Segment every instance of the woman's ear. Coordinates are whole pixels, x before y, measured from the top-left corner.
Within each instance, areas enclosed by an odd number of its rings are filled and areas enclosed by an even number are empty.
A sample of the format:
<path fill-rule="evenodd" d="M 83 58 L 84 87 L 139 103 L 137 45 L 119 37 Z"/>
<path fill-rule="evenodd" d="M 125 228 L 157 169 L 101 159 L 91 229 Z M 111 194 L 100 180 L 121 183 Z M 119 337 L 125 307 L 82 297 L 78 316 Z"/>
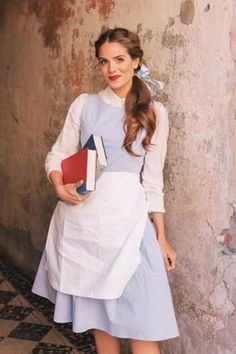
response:
<path fill-rule="evenodd" d="M 135 58 L 134 60 L 133 58 L 133 65 L 134 69 L 137 69 L 139 64 L 140 59 L 139 58 Z"/>

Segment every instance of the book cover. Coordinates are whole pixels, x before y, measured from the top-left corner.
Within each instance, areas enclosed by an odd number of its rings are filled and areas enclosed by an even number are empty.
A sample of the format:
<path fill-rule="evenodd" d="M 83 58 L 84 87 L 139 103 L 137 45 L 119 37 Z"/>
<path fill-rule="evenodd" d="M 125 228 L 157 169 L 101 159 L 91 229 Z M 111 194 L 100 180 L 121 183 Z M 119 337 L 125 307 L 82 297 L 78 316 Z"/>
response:
<path fill-rule="evenodd" d="M 96 178 L 98 179 L 99 177 L 105 170 L 108 165 L 106 152 L 103 140 L 104 139 L 100 136 L 94 136 L 92 133 L 89 138 L 85 144 L 83 148 L 88 148 L 92 150 L 96 150 L 97 152 L 97 173 Z"/>
<path fill-rule="evenodd" d="M 96 177 L 96 170 L 97 160 L 96 151 L 85 148 L 63 160 L 61 164 L 63 177 L 63 184 L 74 183 L 79 182 L 77 181 L 82 180 L 85 182 L 81 186 L 77 188 L 77 192 L 82 194 L 86 193 L 95 189 Z"/>

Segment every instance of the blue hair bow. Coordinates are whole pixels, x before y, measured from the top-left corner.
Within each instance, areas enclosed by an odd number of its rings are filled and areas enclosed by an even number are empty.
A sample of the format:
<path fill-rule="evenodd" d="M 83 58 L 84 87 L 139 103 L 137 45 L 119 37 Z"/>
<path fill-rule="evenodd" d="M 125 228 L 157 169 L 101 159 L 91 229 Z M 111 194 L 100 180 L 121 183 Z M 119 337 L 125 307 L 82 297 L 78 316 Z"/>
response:
<path fill-rule="evenodd" d="M 142 64 L 140 69 L 137 73 L 133 74 L 139 78 L 139 79 L 143 80 L 148 83 L 152 84 L 157 90 L 163 90 L 165 85 L 166 84 L 162 81 L 156 79 L 150 76 L 150 72 L 149 68 L 148 68 L 143 64 Z M 156 93 L 157 92 L 153 92 L 149 86 L 150 85 L 146 85 L 150 88 L 150 90 L 153 97 Z"/>

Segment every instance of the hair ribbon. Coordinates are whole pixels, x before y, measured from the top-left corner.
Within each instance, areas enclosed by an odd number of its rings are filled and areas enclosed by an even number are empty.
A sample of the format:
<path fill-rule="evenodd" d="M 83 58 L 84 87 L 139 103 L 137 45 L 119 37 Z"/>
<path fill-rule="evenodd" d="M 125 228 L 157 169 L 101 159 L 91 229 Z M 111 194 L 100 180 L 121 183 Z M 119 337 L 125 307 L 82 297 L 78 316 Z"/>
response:
<path fill-rule="evenodd" d="M 150 69 L 143 64 L 142 63 L 140 70 L 133 75 L 137 76 L 140 79 L 148 83 L 149 83 L 158 90 L 163 90 L 165 86 L 165 83 L 162 81 L 156 79 L 150 76 Z M 152 89 L 151 92 L 151 93 L 153 97 L 156 93 L 155 91 L 154 93 Z M 148 87 L 150 86 L 148 85 L 147 85 Z"/>

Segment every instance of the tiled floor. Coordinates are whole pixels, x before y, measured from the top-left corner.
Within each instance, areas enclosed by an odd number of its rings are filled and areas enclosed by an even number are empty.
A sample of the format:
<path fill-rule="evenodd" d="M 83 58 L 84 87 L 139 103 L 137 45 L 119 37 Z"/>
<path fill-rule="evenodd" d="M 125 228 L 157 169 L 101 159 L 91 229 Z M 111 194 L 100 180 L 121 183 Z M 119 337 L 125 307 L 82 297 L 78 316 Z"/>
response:
<path fill-rule="evenodd" d="M 85 332 L 81 334 L 72 333 L 70 324 L 57 324 L 52 322 L 53 312 L 53 305 L 48 301 L 31 293 L 31 282 L 22 275 L 17 268 L 0 255 L 0 354 L 70 354 L 96 354 L 94 339 L 90 331 Z"/>

